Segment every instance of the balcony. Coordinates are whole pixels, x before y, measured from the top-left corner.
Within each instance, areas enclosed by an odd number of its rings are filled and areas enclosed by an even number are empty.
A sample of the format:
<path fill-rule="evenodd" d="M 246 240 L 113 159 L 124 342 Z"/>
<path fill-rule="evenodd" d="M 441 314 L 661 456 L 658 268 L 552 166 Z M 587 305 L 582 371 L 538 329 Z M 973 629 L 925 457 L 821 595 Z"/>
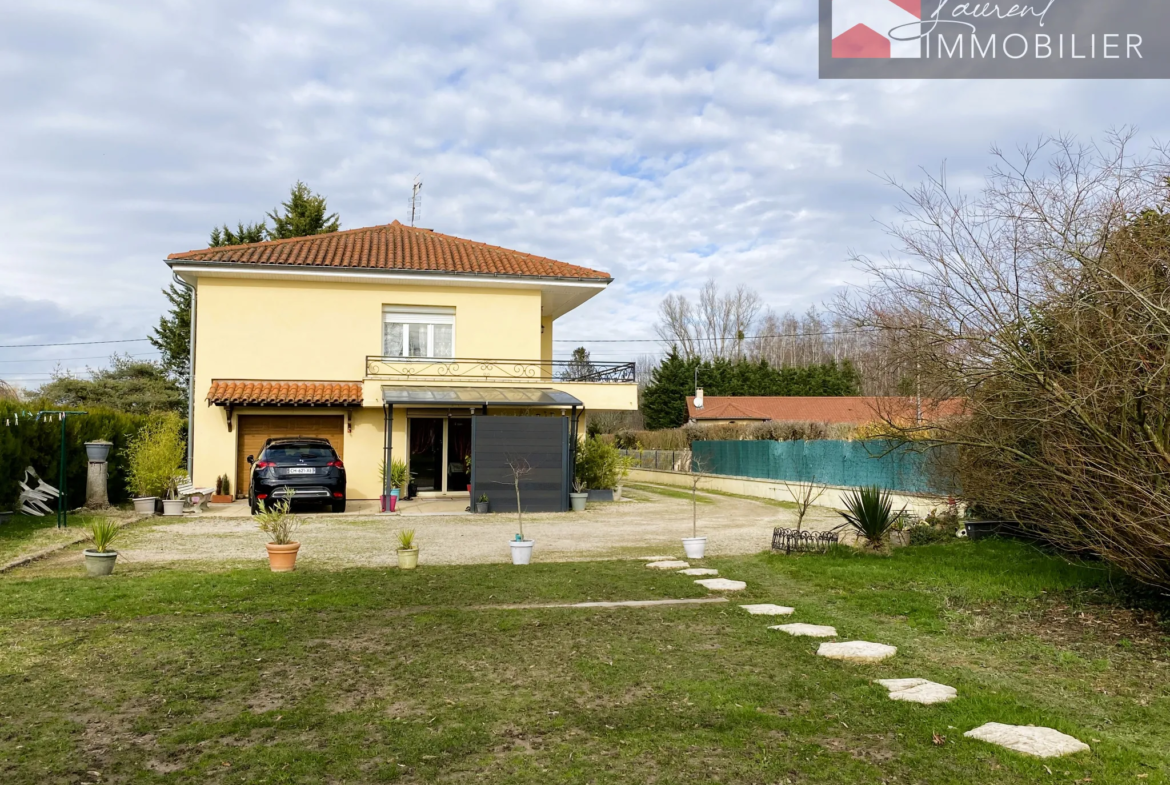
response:
<path fill-rule="evenodd" d="M 366 356 L 366 378 L 400 381 L 472 383 L 479 384 L 548 383 L 553 382 L 620 384 L 635 384 L 635 364 L 631 362 L 603 362 L 591 361 L 583 363 L 566 360 L 549 361 L 461 358 L 443 359 Z"/>

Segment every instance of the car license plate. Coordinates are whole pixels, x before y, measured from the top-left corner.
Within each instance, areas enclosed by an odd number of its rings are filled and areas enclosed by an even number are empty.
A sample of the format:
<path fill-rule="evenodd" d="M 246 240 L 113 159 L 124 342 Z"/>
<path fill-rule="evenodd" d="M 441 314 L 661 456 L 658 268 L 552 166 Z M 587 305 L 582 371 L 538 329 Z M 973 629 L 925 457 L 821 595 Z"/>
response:
<path fill-rule="evenodd" d="M 287 470 L 288 474 L 298 474 L 302 475 L 309 474 L 315 474 L 315 468 L 311 467 L 294 467 Z"/>

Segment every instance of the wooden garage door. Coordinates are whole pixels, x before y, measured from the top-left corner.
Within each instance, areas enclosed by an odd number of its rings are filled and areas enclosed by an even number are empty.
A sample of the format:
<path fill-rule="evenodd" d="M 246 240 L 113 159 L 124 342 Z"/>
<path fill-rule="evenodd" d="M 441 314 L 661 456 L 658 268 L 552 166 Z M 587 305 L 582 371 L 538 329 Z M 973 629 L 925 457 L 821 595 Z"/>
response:
<path fill-rule="evenodd" d="M 344 459 L 344 415 L 239 415 L 237 426 L 238 435 L 237 476 L 235 491 L 237 496 L 246 495 L 249 488 L 251 467 L 246 459 L 249 454 L 258 457 L 266 440 L 275 437 L 312 437 L 328 439 L 340 458 Z"/>

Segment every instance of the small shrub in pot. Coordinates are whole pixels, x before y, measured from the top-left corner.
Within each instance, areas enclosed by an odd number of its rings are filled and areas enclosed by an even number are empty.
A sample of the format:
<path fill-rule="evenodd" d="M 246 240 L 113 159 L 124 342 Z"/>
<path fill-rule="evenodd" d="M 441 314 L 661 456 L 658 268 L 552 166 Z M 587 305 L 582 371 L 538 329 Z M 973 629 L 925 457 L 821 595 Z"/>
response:
<path fill-rule="evenodd" d="M 113 520 L 101 518 L 93 521 L 88 528 L 88 539 L 92 544 L 93 548 L 87 548 L 84 552 L 84 559 L 87 572 L 91 577 L 98 577 L 110 575 L 114 568 L 118 552 L 109 548 L 120 534 L 120 528 Z"/>
<path fill-rule="evenodd" d="M 269 541 L 266 545 L 270 563 L 270 567 L 273 572 L 294 572 L 300 544 L 292 539 L 294 533 L 300 524 L 300 520 L 290 514 L 293 491 L 290 490 L 286 498 L 267 506 L 264 500 L 258 501 L 258 510 L 254 518 L 259 529 L 268 536 Z"/>
<path fill-rule="evenodd" d="M 399 546 L 397 550 L 397 556 L 399 569 L 410 570 L 414 569 L 418 566 L 419 549 L 415 542 L 415 531 L 412 529 L 404 529 L 399 531 L 397 535 Z"/>

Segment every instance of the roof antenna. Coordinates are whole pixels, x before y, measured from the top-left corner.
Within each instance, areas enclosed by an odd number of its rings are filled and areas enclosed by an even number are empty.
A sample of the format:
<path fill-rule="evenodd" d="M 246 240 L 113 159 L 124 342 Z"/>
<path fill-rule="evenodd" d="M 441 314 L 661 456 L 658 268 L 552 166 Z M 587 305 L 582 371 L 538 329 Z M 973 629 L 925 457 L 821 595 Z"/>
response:
<path fill-rule="evenodd" d="M 422 179 L 420 173 L 414 179 L 412 190 L 412 196 L 410 202 L 410 226 L 415 228 L 417 220 L 421 220 L 421 197 Z"/>

